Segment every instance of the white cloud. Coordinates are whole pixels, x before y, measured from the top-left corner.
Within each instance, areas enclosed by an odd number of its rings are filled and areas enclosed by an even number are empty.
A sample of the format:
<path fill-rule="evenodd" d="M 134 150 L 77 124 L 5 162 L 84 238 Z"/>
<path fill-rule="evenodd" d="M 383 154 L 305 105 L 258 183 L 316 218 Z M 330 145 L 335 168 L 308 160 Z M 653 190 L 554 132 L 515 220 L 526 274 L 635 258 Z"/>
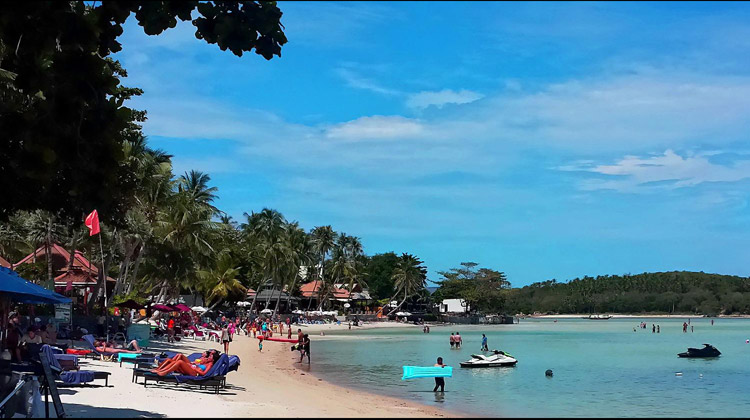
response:
<path fill-rule="evenodd" d="M 403 94 L 400 91 L 382 86 L 376 82 L 370 79 L 361 76 L 349 69 L 345 68 L 339 68 L 335 71 L 346 81 L 347 85 L 354 88 L 368 90 L 380 94 L 394 96 Z"/>
<path fill-rule="evenodd" d="M 444 89 L 440 91 L 423 91 L 409 96 L 406 103 L 408 107 L 423 109 L 433 105 L 440 109 L 447 104 L 464 104 L 473 102 L 484 97 L 482 94 L 468 90 L 455 91 L 448 89 Z"/>
<path fill-rule="evenodd" d="M 647 188 L 669 189 L 692 186 L 708 182 L 734 182 L 750 178 L 750 160 L 737 161 L 733 166 L 718 165 L 710 162 L 704 154 L 683 157 L 671 150 L 667 150 L 661 155 L 647 157 L 625 156 L 614 164 L 607 165 L 576 164 L 559 167 L 560 170 L 578 170 L 617 177 L 614 179 L 596 179 L 586 180 L 580 187 L 585 190 L 593 190 L 610 189 L 625 192 L 632 192 Z"/>
<path fill-rule="evenodd" d="M 326 134 L 327 138 L 338 139 L 358 140 L 365 139 L 393 139 L 417 136 L 421 135 L 424 131 L 424 127 L 419 121 L 398 116 L 374 116 L 370 117 L 363 117 L 331 127 L 327 130 Z"/>

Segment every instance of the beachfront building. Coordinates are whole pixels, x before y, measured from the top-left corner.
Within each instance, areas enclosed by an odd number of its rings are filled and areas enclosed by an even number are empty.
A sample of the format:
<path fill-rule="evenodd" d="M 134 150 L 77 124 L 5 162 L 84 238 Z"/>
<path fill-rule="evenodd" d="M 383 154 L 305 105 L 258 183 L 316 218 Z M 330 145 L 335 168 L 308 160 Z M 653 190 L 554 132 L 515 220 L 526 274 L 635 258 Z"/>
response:
<path fill-rule="evenodd" d="M 438 306 L 439 313 L 469 313 L 469 305 L 462 299 L 444 299 Z"/>
<path fill-rule="evenodd" d="M 50 257 L 54 279 L 55 292 L 65 295 L 73 300 L 73 305 L 86 305 L 95 292 L 99 277 L 99 269 L 87 259 L 81 251 L 75 250 L 71 260 L 71 254 L 62 246 L 53 242 L 50 247 Z M 33 264 L 41 260 L 46 262 L 46 247 L 43 245 L 21 260 L 10 267 L 15 270 L 24 264 Z M 114 286 L 116 279 L 106 276 L 108 290 Z"/>

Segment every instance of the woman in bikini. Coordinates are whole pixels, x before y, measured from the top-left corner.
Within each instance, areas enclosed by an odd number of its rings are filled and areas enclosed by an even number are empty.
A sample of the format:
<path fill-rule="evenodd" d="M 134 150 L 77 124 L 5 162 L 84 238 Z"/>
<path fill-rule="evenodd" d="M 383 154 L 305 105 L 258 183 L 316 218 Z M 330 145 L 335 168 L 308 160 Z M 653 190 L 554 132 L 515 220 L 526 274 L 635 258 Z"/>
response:
<path fill-rule="evenodd" d="M 219 356 L 218 352 L 212 351 L 208 356 L 201 359 L 196 360 L 196 362 L 190 362 L 186 356 L 179 354 L 172 358 L 164 362 L 156 369 L 152 370 L 152 372 L 160 376 L 165 376 L 171 373 L 176 372 L 184 375 L 195 376 L 200 376 L 204 375 L 210 370 L 214 363 L 218 360 Z"/>

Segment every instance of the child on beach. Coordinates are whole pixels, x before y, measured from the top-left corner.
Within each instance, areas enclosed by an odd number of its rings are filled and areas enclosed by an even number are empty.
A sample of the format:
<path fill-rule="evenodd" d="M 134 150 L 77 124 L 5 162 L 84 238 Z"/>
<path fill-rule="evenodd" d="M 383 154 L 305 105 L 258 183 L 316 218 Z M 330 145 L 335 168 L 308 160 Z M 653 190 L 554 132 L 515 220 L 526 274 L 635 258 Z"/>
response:
<path fill-rule="evenodd" d="M 263 344 L 263 336 L 262 336 L 258 337 L 259 352 L 262 352 Z"/>

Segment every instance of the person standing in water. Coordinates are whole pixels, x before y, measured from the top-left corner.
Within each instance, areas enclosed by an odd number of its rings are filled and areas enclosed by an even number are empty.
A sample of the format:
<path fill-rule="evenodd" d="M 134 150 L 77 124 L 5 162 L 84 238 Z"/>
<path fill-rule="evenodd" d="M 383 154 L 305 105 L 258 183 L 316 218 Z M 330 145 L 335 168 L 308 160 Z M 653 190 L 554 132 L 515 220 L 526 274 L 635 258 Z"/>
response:
<path fill-rule="evenodd" d="M 488 347 L 487 338 L 485 334 L 482 334 L 482 345 L 481 347 L 482 351 L 488 351 Z"/>
<path fill-rule="evenodd" d="M 660 325 L 657 325 L 656 328 L 657 328 L 656 332 L 659 333 L 660 333 Z"/>
<path fill-rule="evenodd" d="M 462 339 L 459 333 L 457 331 L 454 339 L 456 347 L 456 348 L 460 348 L 462 344 Z"/>
<path fill-rule="evenodd" d="M 451 333 L 449 341 L 450 343 L 450 347 L 453 348 L 454 348 L 455 342 L 455 337 L 453 333 Z"/>
<path fill-rule="evenodd" d="M 433 390 L 433 392 L 437 392 L 439 387 L 440 388 L 440 392 L 444 392 L 444 388 L 445 384 L 444 377 L 435 377 L 435 386 Z M 437 367 L 441 367 L 443 368 L 447 365 L 443 364 L 443 360 L 442 357 L 437 357 L 437 363 L 433 366 Z"/>

